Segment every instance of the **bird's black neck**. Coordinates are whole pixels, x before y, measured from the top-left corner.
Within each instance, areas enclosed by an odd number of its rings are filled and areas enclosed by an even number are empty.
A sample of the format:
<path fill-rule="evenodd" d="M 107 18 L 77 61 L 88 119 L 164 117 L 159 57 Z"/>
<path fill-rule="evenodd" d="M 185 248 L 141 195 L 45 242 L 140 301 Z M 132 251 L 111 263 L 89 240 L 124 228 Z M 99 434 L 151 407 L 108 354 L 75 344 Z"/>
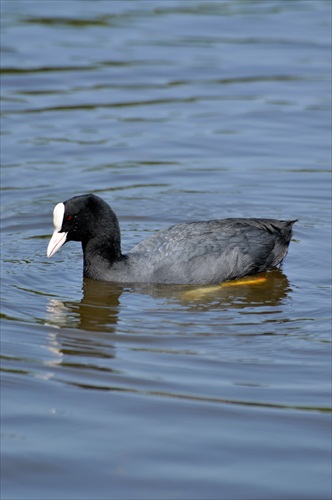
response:
<path fill-rule="evenodd" d="M 103 279 L 104 274 L 108 272 L 115 263 L 120 261 L 124 258 L 121 253 L 120 233 L 110 235 L 106 239 L 104 234 L 102 238 L 95 237 L 86 242 L 82 242 L 82 246 L 84 259 L 84 276 L 96 279 Z"/>

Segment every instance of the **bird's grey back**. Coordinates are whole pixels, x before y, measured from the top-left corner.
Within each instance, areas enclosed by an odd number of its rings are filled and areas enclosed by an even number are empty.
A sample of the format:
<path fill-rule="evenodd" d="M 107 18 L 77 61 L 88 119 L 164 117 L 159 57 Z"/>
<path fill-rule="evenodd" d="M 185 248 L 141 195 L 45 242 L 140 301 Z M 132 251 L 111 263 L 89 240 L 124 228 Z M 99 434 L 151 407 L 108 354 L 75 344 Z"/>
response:
<path fill-rule="evenodd" d="M 158 231 L 134 247 L 128 254 L 127 272 L 123 269 L 123 279 L 127 274 L 141 282 L 184 283 L 215 283 L 242 276 L 266 270 L 279 264 L 286 255 L 292 232 L 292 224 L 296 221 L 280 221 L 272 219 L 225 219 L 177 224 L 167 229 Z"/>

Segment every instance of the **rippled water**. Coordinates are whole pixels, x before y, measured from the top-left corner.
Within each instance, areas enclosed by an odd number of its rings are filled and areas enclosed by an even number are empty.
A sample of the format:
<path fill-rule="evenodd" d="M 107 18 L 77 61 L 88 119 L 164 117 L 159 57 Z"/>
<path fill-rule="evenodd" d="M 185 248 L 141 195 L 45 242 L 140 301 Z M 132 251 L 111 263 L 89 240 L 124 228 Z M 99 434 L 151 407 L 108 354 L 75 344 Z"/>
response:
<path fill-rule="evenodd" d="M 2 224 L 1 433 L 2 499 L 12 499 L 291 499 L 328 499 L 331 495 L 331 103 L 331 2 L 323 0 L 296 1 L 116 1 L 72 2 L 2 1 L 2 106 L 1 171 Z M 124 286 L 83 280 L 80 245 L 68 244 L 49 261 L 44 254 L 52 231 L 52 211 L 55 203 L 84 192 L 95 192 L 109 202 L 120 218 L 124 252 L 153 231 L 180 221 L 242 216 L 298 218 L 289 254 L 282 268 L 266 275 L 265 283 L 200 290 L 181 286 Z"/>

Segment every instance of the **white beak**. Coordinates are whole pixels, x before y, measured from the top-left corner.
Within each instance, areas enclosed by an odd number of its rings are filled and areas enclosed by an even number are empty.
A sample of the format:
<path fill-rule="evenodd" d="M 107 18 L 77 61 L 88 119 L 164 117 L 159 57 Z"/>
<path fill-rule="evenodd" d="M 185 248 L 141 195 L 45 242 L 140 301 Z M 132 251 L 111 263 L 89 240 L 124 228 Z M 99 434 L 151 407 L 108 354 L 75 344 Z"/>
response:
<path fill-rule="evenodd" d="M 66 241 L 67 236 L 68 232 L 63 232 L 61 233 L 56 230 L 55 230 L 52 236 L 47 249 L 47 257 L 52 257 L 60 248 Z"/>
<path fill-rule="evenodd" d="M 67 236 L 68 232 L 60 232 L 62 225 L 65 211 L 65 207 L 63 203 L 58 203 L 55 207 L 53 212 L 53 216 L 54 232 L 49 243 L 47 250 L 47 257 L 53 256 L 66 241 Z"/>

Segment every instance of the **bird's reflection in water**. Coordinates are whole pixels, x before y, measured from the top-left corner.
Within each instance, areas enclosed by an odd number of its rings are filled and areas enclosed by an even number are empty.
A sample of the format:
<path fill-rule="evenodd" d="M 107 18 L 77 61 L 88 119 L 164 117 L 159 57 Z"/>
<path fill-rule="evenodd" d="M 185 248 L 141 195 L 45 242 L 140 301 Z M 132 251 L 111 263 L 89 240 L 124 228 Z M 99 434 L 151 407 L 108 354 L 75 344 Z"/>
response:
<path fill-rule="evenodd" d="M 69 374 L 67 370 L 80 369 L 98 372 L 114 372 L 107 361 L 115 356 L 113 337 L 118 319 L 119 309 L 119 299 L 124 290 L 122 286 L 90 280 L 83 280 L 83 298 L 78 301 L 62 301 L 58 299 L 49 299 L 46 310 L 46 323 L 53 327 L 48 333 L 48 348 L 55 356 L 53 361 L 46 363 L 50 366 L 60 365 L 66 368 L 69 382 Z"/>
<path fill-rule="evenodd" d="M 288 296 L 291 289 L 287 278 L 280 269 L 275 269 L 255 276 L 223 283 L 219 285 L 196 286 L 142 285 L 130 288 L 137 292 L 149 294 L 151 297 L 167 299 L 173 303 L 175 302 L 180 303 L 188 310 L 206 309 L 206 310 L 219 308 L 223 310 L 225 309 L 242 308 L 260 306 L 276 306 L 282 303 Z"/>
<path fill-rule="evenodd" d="M 191 312 L 225 311 L 240 309 L 244 311 L 248 308 L 257 310 L 257 314 L 264 314 L 282 303 L 288 296 L 290 289 L 286 276 L 279 270 L 258 275 L 259 281 L 228 285 L 200 287 L 161 285 L 122 285 L 85 279 L 83 283 L 83 298 L 78 301 L 62 301 L 50 298 L 46 310 L 47 324 L 53 326 L 48 335 L 48 347 L 53 355 L 53 360 L 47 362 L 48 367 L 61 367 L 66 371 L 60 378 L 68 383 L 83 386 L 85 382 L 77 380 L 77 376 L 84 379 L 88 377 L 90 388 L 107 388 L 110 382 L 110 374 L 116 375 L 118 381 L 119 375 L 113 360 L 116 356 L 116 345 L 119 340 L 117 323 L 121 314 L 125 315 L 127 301 L 129 304 L 128 294 L 133 293 L 135 302 L 141 293 L 156 299 L 154 307 L 157 313 L 160 309 L 175 318 L 179 309 Z M 137 333 L 137 320 L 142 320 L 142 335 L 144 331 L 144 316 L 146 312 L 143 307 L 141 312 L 138 308 L 135 318 L 135 342 L 140 342 L 140 337 Z M 129 317 L 127 326 L 124 318 L 121 333 L 132 334 Z M 179 318 L 179 329 L 183 320 L 182 314 Z M 156 319 L 156 331 L 158 331 L 158 319 Z M 193 325 L 197 316 L 193 316 Z M 149 315 L 152 309 L 149 304 Z M 188 322 L 188 315 L 184 321 Z"/>
<path fill-rule="evenodd" d="M 125 289 L 123 286 L 111 283 L 95 281 L 88 279 L 84 279 L 82 288 L 83 296 L 80 301 L 61 301 L 57 299 L 50 299 L 47 306 L 47 318 L 49 323 L 55 326 L 76 328 L 88 331 L 105 331 L 112 332 L 117 322 L 119 310 L 120 297 Z"/>
<path fill-rule="evenodd" d="M 87 279 L 83 280 L 83 298 L 79 301 L 62 301 L 55 299 L 50 299 L 47 308 L 47 317 L 50 324 L 61 327 L 77 328 L 81 330 L 99 332 L 105 331 L 111 333 L 115 331 L 118 320 L 121 296 L 125 296 L 128 293 L 144 294 L 157 299 L 164 299 L 166 303 L 182 305 L 188 311 L 192 310 L 225 309 L 242 308 L 260 306 L 276 306 L 286 299 L 290 291 L 290 286 L 287 278 L 279 268 L 270 272 L 262 273 L 254 277 L 213 286 L 163 285 L 124 285 Z"/>

